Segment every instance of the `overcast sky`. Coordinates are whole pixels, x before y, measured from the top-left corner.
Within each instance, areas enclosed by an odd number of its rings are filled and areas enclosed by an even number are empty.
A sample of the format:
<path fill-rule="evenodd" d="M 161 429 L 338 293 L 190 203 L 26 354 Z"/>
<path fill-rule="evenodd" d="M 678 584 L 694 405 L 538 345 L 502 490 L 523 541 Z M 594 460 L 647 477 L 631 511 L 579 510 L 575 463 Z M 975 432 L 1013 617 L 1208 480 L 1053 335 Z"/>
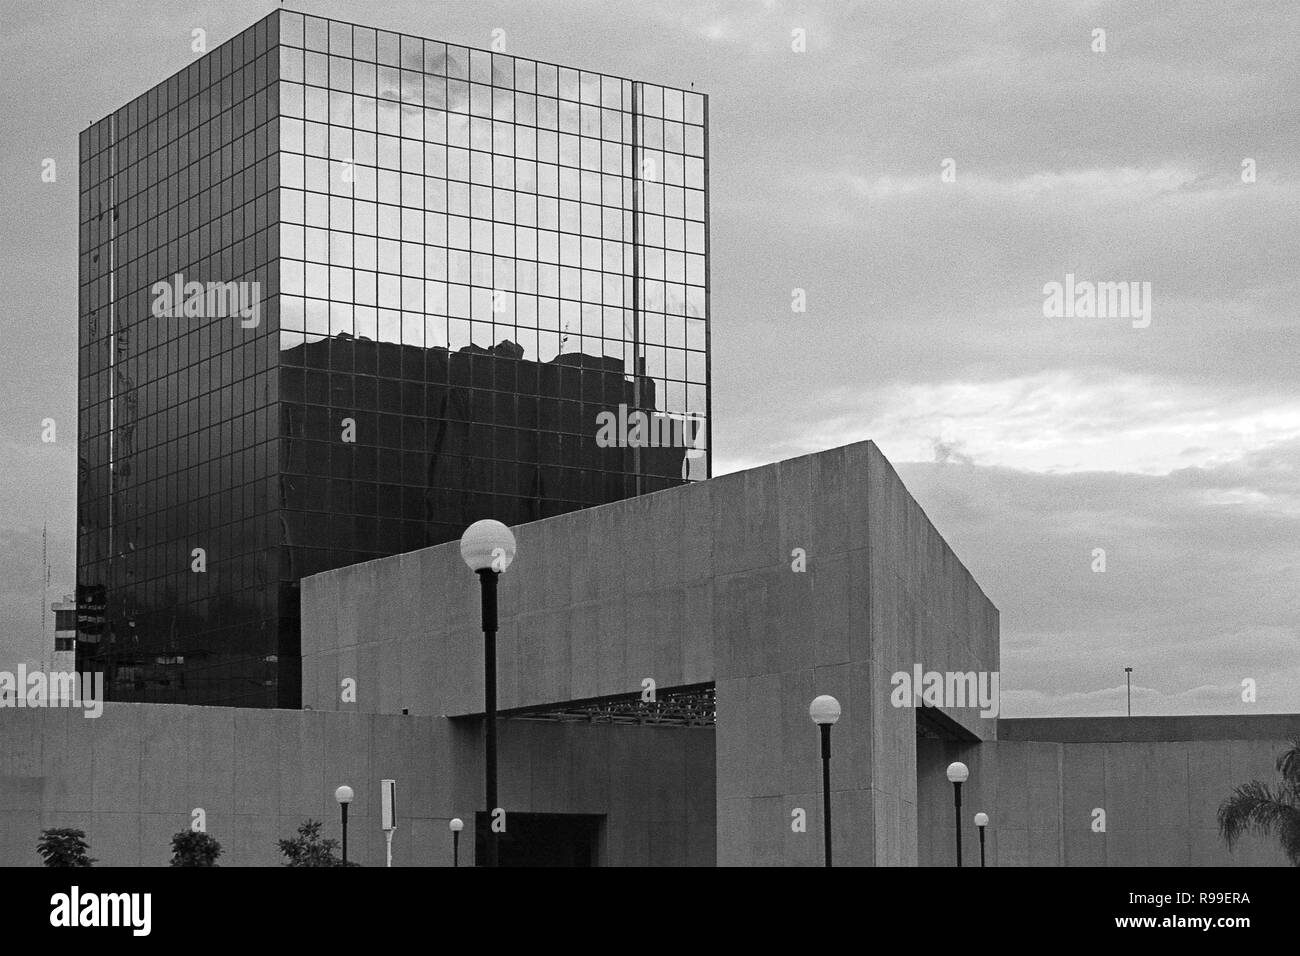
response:
<path fill-rule="evenodd" d="M 485 48 L 502 28 L 508 52 L 710 93 L 715 472 L 732 471 L 871 437 L 1001 611 L 1003 716 L 1123 713 L 1125 664 L 1134 667 L 1134 713 L 1300 712 L 1300 240 L 1300 4 L 1279 2 L 770 2 L 390 0 L 386 3 L 301 1 L 290 8 Z M 274 8 L 251 0 L 82 3 L 4 0 L 0 17 L 6 100 L 0 124 L 4 349 L 0 350 L 0 666 L 40 655 L 42 522 L 50 522 L 51 600 L 72 589 L 76 468 L 77 132 L 191 61 L 191 30 L 204 28 L 211 49 Z M 1152 283 L 1151 324 L 1137 329 L 1129 318 L 1044 318 L 1044 284 L 1076 280 Z M 40 443 L 41 419 L 58 422 L 58 442 Z M 45 157 L 57 160 L 57 183 L 40 182 Z M 1257 681 L 1258 702 L 1241 702 L 1244 679 Z M 791 311 L 793 289 L 805 290 L 807 312 Z M 793 30 L 806 30 L 806 52 L 792 51 Z M 1106 572 L 1092 572 L 1095 548 L 1105 549 Z M 1243 160 L 1254 160 L 1254 182 L 1243 182 Z"/>

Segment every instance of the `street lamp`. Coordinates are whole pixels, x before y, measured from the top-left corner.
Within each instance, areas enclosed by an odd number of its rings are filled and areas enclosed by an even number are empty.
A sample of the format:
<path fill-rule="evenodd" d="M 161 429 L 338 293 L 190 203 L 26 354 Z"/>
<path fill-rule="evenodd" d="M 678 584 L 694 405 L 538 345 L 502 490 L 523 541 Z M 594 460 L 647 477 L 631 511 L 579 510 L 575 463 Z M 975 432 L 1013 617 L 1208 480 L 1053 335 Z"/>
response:
<path fill-rule="evenodd" d="M 341 808 L 342 824 L 342 861 L 345 865 L 348 861 L 347 844 L 348 807 L 354 796 L 353 789 L 345 785 L 337 788 L 334 795 Z"/>
<path fill-rule="evenodd" d="M 1131 674 L 1134 669 L 1130 666 L 1125 666 L 1124 670 L 1126 674 L 1127 706 L 1127 715 L 1131 718 Z"/>
<path fill-rule="evenodd" d="M 954 786 L 954 797 L 956 832 L 956 867 L 962 867 L 961 824 L 961 792 L 962 784 L 969 778 L 969 770 L 963 762 L 953 762 L 948 767 L 946 772 L 947 778 Z"/>
<path fill-rule="evenodd" d="M 840 703 L 831 695 L 820 695 L 811 702 L 809 709 L 810 716 L 820 729 L 821 741 L 825 867 L 832 867 L 831 811 L 830 774 L 830 736 L 831 728 L 837 721 L 841 714 Z"/>
<path fill-rule="evenodd" d="M 495 831 L 491 828 L 491 818 L 497 806 L 496 672 L 497 577 L 508 568 L 516 553 L 516 541 L 509 528 L 496 520 L 486 519 L 474 522 L 463 534 L 460 541 L 461 555 L 468 567 L 479 576 L 481 583 L 482 609 L 482 627 L 484 635 L 485 765 L 485 776 L 488 825 L 485 866 L 496 867 L 498 862 L 498 850 Z"/>
<path fill-rule="evenodd" d="M 449 821 L 449 827 L 453 836 L 453 868 L 458 867 L 458 847 L 460 834 L 464 827 L 463 821 L 459 818 L 454 818 Z"/>
<path fill-rule="evenodd" d="M 985 829 L 989 821 L 988 815 L 983 812 L 978 812 L 974 818 L 974 822 L 978 829 L 980 842 L 980 865 L 982 869 L 985 865 Z"/>

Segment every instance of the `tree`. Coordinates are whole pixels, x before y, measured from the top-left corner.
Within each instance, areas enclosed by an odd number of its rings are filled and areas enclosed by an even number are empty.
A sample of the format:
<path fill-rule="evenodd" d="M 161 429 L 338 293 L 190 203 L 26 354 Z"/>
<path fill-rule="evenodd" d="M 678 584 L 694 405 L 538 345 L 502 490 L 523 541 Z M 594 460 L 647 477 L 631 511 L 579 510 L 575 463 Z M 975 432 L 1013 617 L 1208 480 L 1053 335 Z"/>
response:
<path fill-rule="evenodd" d="M 1282 778 L 1277 785 L 1255 780 L 1235 788 L 1231 796 L 1224 801 L 1217 812 L 1220 834 L 1230 850 L 1243 835 L 1262 837 L 1275 836 L 1292 865 L 1300 867 L 1300 735 L 1291 739 L 1290 746 L 1277 757 L 1276 767 Z"/>
<path fill-rule="evenodd" d="M 37 849 L 46 867 L 91 867 L 96 860 L 88 857 L 87 852 L 89 847 L 83 830 L 72 828 L 52 828 L 43 830 Z"/>
<path fill-rule="evenodd" d="M 216 861 L 222 851 L 220 843 L 206 832 L 185 830 L 174 835 L 172 839 L 172 848 L 173 854 L 170 865 L 174 867 L 218 867 Z"/>
<path fill-rule="evenodd" d="M 335 853 L 339 846 L 339 841 L 332 839 L 322 839 L 320 835 L 322 823 L 311 818 L 298 827 L 296 839 L 279 839 L 278 845 L 281 852 L 288 860 L 287 867 L 336 867 L 345 865 Z M 357 865 L 349 862 L 348 866 Z"/>

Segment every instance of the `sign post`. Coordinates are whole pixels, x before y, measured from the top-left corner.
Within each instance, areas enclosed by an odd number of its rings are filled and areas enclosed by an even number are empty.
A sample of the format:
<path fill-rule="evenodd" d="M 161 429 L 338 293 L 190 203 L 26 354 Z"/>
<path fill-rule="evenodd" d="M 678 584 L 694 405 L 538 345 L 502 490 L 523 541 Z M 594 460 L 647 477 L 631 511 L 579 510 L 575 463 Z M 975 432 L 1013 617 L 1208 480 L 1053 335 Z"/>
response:
<path fill-rule="evenodd" d="M 392 844 L 393 834 L 396 828 L 395 799 L 395 779 L 382 779 L 381 784 L 381 815 L 382 827 L 385 832 L 387 849 L 386 858 L 388 867 L 392 867 Z"/>

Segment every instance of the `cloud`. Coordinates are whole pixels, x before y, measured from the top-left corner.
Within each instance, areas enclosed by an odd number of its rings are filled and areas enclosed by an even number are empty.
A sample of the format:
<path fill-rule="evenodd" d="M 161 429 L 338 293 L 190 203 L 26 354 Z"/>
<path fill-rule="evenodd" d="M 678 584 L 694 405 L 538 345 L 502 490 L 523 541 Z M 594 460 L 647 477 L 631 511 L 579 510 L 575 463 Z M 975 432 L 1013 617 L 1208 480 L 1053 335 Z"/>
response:
<path fill-rule="evenodd" d="M 1244 453 L 1234 461 L 1150 474 L 1103 472 L 1030 472 L 1003 467 L 916 462 L 897 465 L 902 479 L 1001 611 L 1004 714 L 1008 716 L 1116 713 L 1115 687 L 1124 666 L 1134 666 L 1135 712 L 1140 688 L 1146 713 L 1300 712 L 1300 508 L 1300 439 Z M 1259 684 L 1257 703 L 1240 702 L 1241 682 L 1247 677 Z M 1093 571 L 1097 549 L 1105 551 L 1105 572 Z"/>
<path fill-rule="evenodd" d="M 884 175 L 873 180 L 849 173 L 846 179 L 855 192 L 873 201 L 882 201 L 910 196 L 921 191 L 937 191 L 951 187 L 968 197 L 990 202 L 1043 203 L 1055 197 L 1062 197 L 1073 203 L 1090 207 L 1121 207 L 1171 196 L 1192 188 L 1205 189 L 1208 185 L 1204 177 L 1189 169 L 1171 166 L 1148 169 L 1119 167 L 1058 171 L 1039 171 L 1013 178 L 1001 178 L 977 172 L 964 175 L 959 166 L 953 183 L 942 182 L 937 162 L 932 174 L 900 178 Z"/>
<path fill-rule="evenodd" d="M 713 443 L 716 474 L 873 437 L 1002 609 L 1007 688 L 1070 708 L 1076 695 L 1115 693 L 1117 661 L 1134 661 L 1143 688 L 1190 709 L 1209 707 L 1245 667 L 1281 679 L 1295 654 L 1297 527 L 1295 357 L 1300 354 L 1295 261 L 1300 257 L 1300 77 L 1292 0 L 1232 6 L 1045 0 L 936 0 L 920 17 L 912 0 L 855 3 L 705 0 L 617 6 L 595 0 L 567 3 L 375 4 L 332 0 L 323 14 L 485 46 L 494 26 L 506 29 L 512 53 L 681 86 L 695 84 L 710 97 Z M 41 417 L 76 421 L 76 132 L 190 61 L 189 31 L 199 24 L 217 41 L 266 14 L 265 5 L 246 0 L 206 8 L 200 24 L 181 6 L 154 1 L 126 32 L 116 7 L 55 1 L 17 8 L 0 41 L 15 84 L 0 126 L 0 155 L 15 174 L 0 180 L 0 201 L 16 225 L 1 237 L 13 329 L 0 361 L 5 393 L 0 500 L 0 640 L 32 631 L 42 511 L 69 569 L 74 539 L 75 452 L 30 445 Z M 1042 318 L 1042 285 L 1071 273 L 1096 280 L 1153 282 L 1153 326 Z M 59 156 L 59 183 L 42 184 L 32 157 Z M 1091 28 L 1107 27 L 1109 53 L 1088 52 Z M 1106 547 L 1110 571 L 1087 571 L 1093 547 Z M 808 29 L 807 53 L 790 51 L 791 28 Z M 806 290 L 809 312 L 790 312 L 792 288 Z M 1240 162 L 1257 160 L 1258 183 L 1241 183 Z M 956 159 L 957 182 L 939 181 L 942 158 Z"/>
<path fill-rule="evenodd" d="M 1136 684 L 1132 688 L 1132 713 L 1136 716 L 1169 716 L 1191 714 L 1251 714 L 1287 712 L 1286 708 L 1278 710 L 1269 709 L 1266 699 L 1253 703 L 1242 700 L 1243 685 L 1230 683 L 1222 685 L 1203 685 L 1172 693 L 1165 693 L 1157 689 Z M 1121 716 L 1128 713 L 1129 701 L 1125 684 L 1119 684 L 1090 691 L 1053 694 L 1027 690 L 1002 690 L 1000 697 L 1000 715 L 1005 718 L 1049 717 Z M 1293 669 L 1277 677 L 1293 681 L 1300 676 L 1300 671 Z"/>
<path fill-rule="evenodd" d="M 902 385 L 888 388 L 865 404 L 877 411 L 868 417 L 860 407 L 847 415 L 894 461 L 926 461 L 959 439 L 961 452 L 970 462 L 1036 472 L 1095 471 L 1165 475 L 1177 469 L 1230 462 L 1256 451 L 1300 437 L 1300 397 L 1259 395 L 1247 392 L 1225 395 L 1223 390 L 1138 375 L 1089 376 L 1067 369 L 1027 377 L 983 382 L 947 382 L 930 385 Z M 846 423 L 843 417 L 825 422 L 829 430 Z"/>
<path fill-rule="evenodd" d="M 1247 456 L 1300 438 L 1300 396 L 1238 387 L 1212 386 L 1149 375 L 1058 369 L 1013 378 L 893 384 L 867 390 L 829 384 L 789 411 L 783 424 L 763 437 L 775 460 L 869 438 L 894 462 L 959 461 L 1031 472 L 1104 472 L 1160 475 L 1193 467 L 1226 465 Z M 725 461 L 762 463 L 751 447 L 749 456 Z M 1235 490 L 1216 489 L 1222 503 Z"/>

